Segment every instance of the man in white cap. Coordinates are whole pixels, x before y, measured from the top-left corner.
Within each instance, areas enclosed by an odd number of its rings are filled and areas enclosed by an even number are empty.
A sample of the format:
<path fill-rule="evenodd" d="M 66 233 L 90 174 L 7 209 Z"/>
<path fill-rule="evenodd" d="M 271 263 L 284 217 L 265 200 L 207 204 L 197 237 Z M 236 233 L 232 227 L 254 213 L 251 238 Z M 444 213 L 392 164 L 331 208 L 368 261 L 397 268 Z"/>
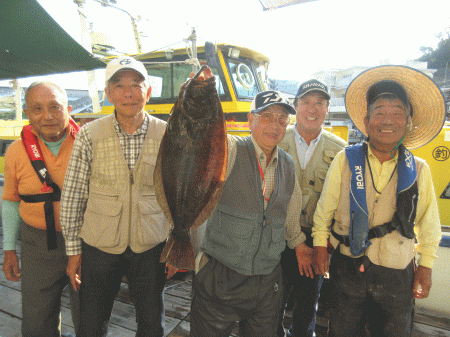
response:
<path fill-rule="evenodd" d="M 275 91 L 266 91 L 257 94 L 251 106 L 251 110 L 248 116 L 251 135 L 245 138 L 228 136 L 228 162 L 225 185 L 217 207 L 207 223 L 205 236 L 202 243 L 202 251 L 197 257 L 197 271 L 193 284 L 194 294 L 191 313 L 191 337 L 229 336 L 236 322 L 240 322 L 240 334 L 245 337 L 274 337 L 279 324 L 282 301 L 282 272 L 280 264 L 280 256 L 286 245 L 285 237 L 292 249 L 298 245 L 301 233 L 299 223 L 300 217 L 301 191 L 296 180 L 292 158 L 276 146 L 282 139 L 289 121 L 289 114 L 296 112 L 282 94 Z"/>
<path fill-rule="evenodd" d="M 328 172 L 323 191 L 314 216 L 313 232 L 316 274 L 325 274 L 328 270 L 327 240 L 329 236 L 334 249 L 330 264 L 331 298 L 329 336 L 365 336 L 364 331 L 367 323 L 372 336 L 411 336 L 414 298 L 427 298 L 431 287 L 431 271 L 441 236 L 437 203 L 430 170 L 425 161 L 412 155 L 408 148 L 412 149 L 425 145 L 439 133 L 445 120 L 445 103 L 439 88 L 424 74 L 411 68 L 400 66 L 382 66 L 367 70 L 354 79 L 346 91 L 346 108 L 353 122 L 368 137 L 367 141 L 347 148 L 336 156 Z M 415 263 L 416 251 L 419 256 L 417 267 Z"/>
<path fill-rule="evenodd" d="M 61 225 L 66 241 L 66 251 L 69 256 L 68 274 L 74 287 L 81 290 L 81 336 L 105 336 L 115 297 L 119 290 L 122 277 L 126 274 L 131 296 L 136 308 L 137 336 L 163 336 L 163 302 L 162 293 L 165 281 L 165 265 L 159 261 L 170 227 L 156 201 L 153 183 L 153 174 L 160 142 L 165 130 L 166 123 L 147 114 L 144 107 L 151 94 L 147 71 L 142 63 L 126 56 L 114 59 L 107 65 L 105 94 L 115 107 L 115 113 L 84 125 L 75 142 L 65 178 L 61 201 Z"/>
<path fill-rule="evenodd" d="M 285 137 L 278 146 L 291 155 L 294 161 L 296 175 L 302 191 L 302 211 L 301 215 L 302 243 L 296 251 L 287 247 L 281 257 L 281 262 L 285 287 L 285 302 L 291 296 L 293 300 L 292 325 L 287 332 L 287 336 L 291 337 L 302 336 L 308 337 L 315 336 L 316 310 L 323 279 L 323 275 L 315 275 L 312 266 L 313 245 L 311 231 L 315 209 L 320 196 L 327 171 L 336 154 L 344 148 L 346 144 L 344 140 L 336 136 L 322 127 L 328 112 L 330 96 L 326 85 L 314 78 L 300 84 L 298 91 L 294 100 L 294 107 L 296 111 L 296 124 L 287 128 Z M 277 336 L 282 337 L 286 334 L 281 324 Z"/>

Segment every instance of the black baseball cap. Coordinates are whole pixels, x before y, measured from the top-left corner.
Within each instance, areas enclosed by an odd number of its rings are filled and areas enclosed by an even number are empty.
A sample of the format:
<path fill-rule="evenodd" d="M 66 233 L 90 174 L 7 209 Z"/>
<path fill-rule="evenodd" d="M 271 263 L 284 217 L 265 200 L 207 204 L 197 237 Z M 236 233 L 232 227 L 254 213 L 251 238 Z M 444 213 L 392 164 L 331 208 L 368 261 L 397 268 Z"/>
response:
<path fill-rule="evenodd" d="M 392 94 L 396 96 L 403 102 L 405 106 L 408 106 L 408 97 L 406 92 L 404 88 L 398 83 L 394 81 L 390 80 L 385 80 L 374 83 L 368 90 L 366 97 L 368 106 L 374 102 L 376 98 L 383 94 Z"/>
<path fill-rule="evenodd" d="M 250 110 L 251 113 L 257 113 L 268 108 L 273 105 L 278 105 L 286 108 L 289 115 L 290 114 L 296 114 L 296 112 L 292 105 L 289 104 L 289 100 L 285 95 L 280 92 L 276 91 L 265 91 L 257 94 L 254 99 L 251 105 Z"/>
<path fill-rule="evenodd" d="M 301 83 L 300 85 L 296 95 L 296 98 L 300 98 L 304 96 L 306 94 L 313 91 L 318 92 L 319 92 L 324 95 L 327 100 L 331 99 L 329 94 L 327 86 L 321 82 L 315 79 L 314 79 Z"/>

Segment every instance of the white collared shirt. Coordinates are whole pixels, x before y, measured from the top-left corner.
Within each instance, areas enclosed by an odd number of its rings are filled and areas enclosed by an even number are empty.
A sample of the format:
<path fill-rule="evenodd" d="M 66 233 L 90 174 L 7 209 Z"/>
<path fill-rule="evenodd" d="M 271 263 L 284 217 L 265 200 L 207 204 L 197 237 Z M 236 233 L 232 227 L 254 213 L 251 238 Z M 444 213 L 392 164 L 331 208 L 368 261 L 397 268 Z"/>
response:
<path fill-rule="evenodd" d="M 295 142 L 300 165 L 303 170 L 305 169 L 311 158 L 322 136 L 323 130 L 322 128 L 317 138 L 311 141 L 309 146 L 302 136 L 298 133 L 297 125 L 295 125 L 294 128 Z"/>

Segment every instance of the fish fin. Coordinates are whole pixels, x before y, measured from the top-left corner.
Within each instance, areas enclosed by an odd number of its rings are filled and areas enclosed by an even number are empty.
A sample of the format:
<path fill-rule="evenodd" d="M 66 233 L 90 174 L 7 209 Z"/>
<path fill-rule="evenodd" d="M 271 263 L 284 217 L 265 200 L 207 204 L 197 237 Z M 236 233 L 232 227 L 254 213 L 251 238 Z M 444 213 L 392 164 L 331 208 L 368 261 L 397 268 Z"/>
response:
<path fill-rule="evenodd" d="M 158 153 L 153 179 L 156 199 L 166 218 L 173 227 L 174 222 L 172 217 L 168 203 L 166 197 L 164 189 L 164 185 L 162 175 L 162 153 L 161 148 Z"/>
<path fill-rule="evenodd" d="M 178 269 L 183 269 L 194 270 L 195 266 L 195 256 L 193 247 L 190 240 L 186 240 L 180 241 L 176 240 L 172 235 L 171 237 L 166 245 L 167 246 L 172 239 L 172 243 L 167 256 L 167 261 L 166 261 L 169 265 L 173 266 Z"/>
<path fill-rule="evenodd" d="M 212 194 L 210 198 L 192 225 L 190 230 L 196 229 L 200 226 L 206 221 L 208 220 L 214 211 L 221 197 L 221 196 L 225 182 L 228 160 L 228 143 L 226 135 L 224 136 L 225 143 L 222 145 L 224 149 L 223 167 L 222 168 L 221 174 L 217 183 L 215 191 Z"/>

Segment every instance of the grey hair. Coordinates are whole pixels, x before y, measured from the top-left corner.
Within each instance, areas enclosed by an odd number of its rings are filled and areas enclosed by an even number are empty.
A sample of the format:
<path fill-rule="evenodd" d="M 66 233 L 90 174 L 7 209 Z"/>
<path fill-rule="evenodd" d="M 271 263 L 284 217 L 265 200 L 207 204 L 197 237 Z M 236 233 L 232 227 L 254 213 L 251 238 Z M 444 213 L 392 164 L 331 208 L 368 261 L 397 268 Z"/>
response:
<path fill-rule="evenodd" d="M 60 92 L 63 96 L 63 100 L 68 106 L 68 98 L 66 90 L 61 87 L 58 85 L 49 81 L 36 81 L 32 83 L 31 83 L 29 87 L 26 89 L 25 94 L 25 104 L 27 101 L 27 99 L 30 91 L 34 88 L 40 85 L 42 85 L 54 88 L 55 89 Z"/>
<path fill-rule="evenodd" d="M 411 111 L 411 107 L 409 103 L 405 104 L 397 95 L 390 93 L 385 93 L 381 94 L 377 97 L 375 99 L 368 107 L 367 112 L 367 118 L 369 119 L 375 104 L 379 99 L 384 99 L 389 101 L 393 101 L 396 100 L 400 101 L 405 108 L 406 116 L 410 118 Z"/>

